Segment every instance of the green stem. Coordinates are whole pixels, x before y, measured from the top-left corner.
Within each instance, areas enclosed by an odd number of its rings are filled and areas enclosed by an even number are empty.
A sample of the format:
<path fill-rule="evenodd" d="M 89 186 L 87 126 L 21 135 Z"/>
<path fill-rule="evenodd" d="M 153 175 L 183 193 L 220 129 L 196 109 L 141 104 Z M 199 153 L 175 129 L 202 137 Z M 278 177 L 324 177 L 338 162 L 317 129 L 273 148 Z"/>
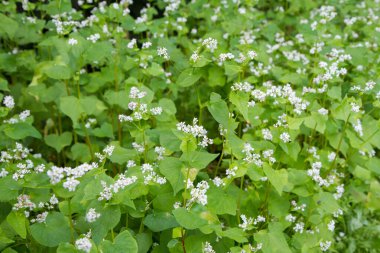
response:
<path fill-rule="evenodd" d="M 81 119 L 81 125 L 83 130 L 85 134 L 86 142 L 89 148 L 92 160 L 96 160 L 95 159 L 92 146 L 90 138 L 86 128 L 84 124 L 84 122 L 82 118 Z"/>
<path fill-rule="evenodd" d="M 243 189 L 244 177 L 243 175 L 240 179 L 240 190 L 238 195 L 237 208 L 237 214 L 236 219 L 237 217 L 237 223 L 240 223 L 240 218 L 241 212 L 240 207 L 241 209 L 241 196 Z"/>
<path fill-rule="evenodd" d="M 337 148 L 335 154 L 336 152 L 336 154 L 332 163 L 328 171 L 331 171 L 331 168 L 332 170 L 335 164 L 340 151 L 340 148 L 343 140 L 344 134 L 348 124 L 350 116 L 352 115 L 350 114 L 349 114 L 345 123 L 342 130 L 341 136 L 339 140 Z"/>
<path fill-rule="evenodd" d="M 70 228 L 71 234 L 71 242 L 74 243 L 74 225 L 72 219 L 71 201 L 70 199 L 66 200 L 68 201 L 68 210 L 69 214 L 68 215 Z"/>

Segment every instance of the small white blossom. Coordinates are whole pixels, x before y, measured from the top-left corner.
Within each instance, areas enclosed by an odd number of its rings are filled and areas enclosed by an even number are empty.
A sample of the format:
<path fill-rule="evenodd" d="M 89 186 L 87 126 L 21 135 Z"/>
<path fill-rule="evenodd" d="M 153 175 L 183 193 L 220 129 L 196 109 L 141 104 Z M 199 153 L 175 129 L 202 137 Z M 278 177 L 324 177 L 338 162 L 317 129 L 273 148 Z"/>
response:
<path fill-rule="evenodd" d="M 285 143 L 287 143 L 291 141 L 290 136 L 287 132 L 285 132 L 280 135 L 280 139 Z"/>
<path fill-rule="evenodd" d="M 71 38 L 68 40 L 68 44 L 72 46 L 75 45 L 79 44 L 78 43 L 78 42 L 75 38 Z"/>
<path fill-rule="evenodd" d="M 5 96 L 3 99 L 3 103 L 6 107 L 10 109 L 14 108 L 15 104 L 14 100 L 12 96 L 8 95 L 9 96 Z"/>
<path fill-rule="evenodd" d="M 87 40 L 92 41 L 90 42 L 94 43 L 98 40 L 100 39 L 100 34 L 96 33 L 97 34 L 89 35 L 91 36 L 87 37 Z"/>
<path fill-rule="evenodd" d="M 327 115 L 328 114 L 328 110 L 324 108 L 320 108 L 318 111 L 319 114 L 323 115 Z"/>
<path fill-rule="evenodd" d="M 99 218 L 101 214 L 96 212 L 95 208 L 90 208 L 86 214 L 86 221 L 90 223 L 94 222 Z"/>
<path fill-rule="evenodd" d="M 92 245 L 90 240 L 88 239 L 90 238 L 85 237 L 83 238 L 81 238 L 75 241 L 75 245 L 76 249 L 83 251 L 87 253 L 89 253 L 91 251 Z"/>
<path fill-rule="evenodd" d="M 293 228 L 294 231 L 302 234 L 304 230 L 304 225 L 306 225 L 302 222 L 298 222 L 298 224 L 297 222 Z"/>
<path fill-rule="evenodd" d="M 327 241 L 323 242 L 320 242 L 320 247 L 323 252 L 327 251 L 330 247 L 332 243 L 331 241 Z"/>
<path fill-rule="evenodd" d="M 157 52 L 158 56 L 162 56 L 165 60 L 169 60 L 170 58 L 170 57 L 166 48 L 164 47 L 159 47 L 157 50 Z"/>
<path fill-rule="evenodd" d="M 203 252 L 206 253 L 215 253 L 215 251 L 210 243 L 206 241 L 204 246 L 203 248 Z"/>
<path fill-rule="evenodd" d="M 204 46 L 212 52 L 214 52 L 214 51 L 217 47 L 218 42 L 217 40 L 210 37 L 206 39 L 205 39 L 202 44 Z"/>
<path fill-rule="evenodd" d="M 332 233 L 335 229 L 335 222 L 336 221 L 332 220 L 328 223 L 327 227 L 328 225 L 328 230 L 332 231 Z"/>
<path fill-rule="evenodd" d="M 238 169 L 238 167 L 236 166 L 233 167 L 226 170 L 226 172 L 227 178 L 231 178 L 235 176 L 236 176 L 236 172 Z"/>
<path fill-rule="evenodd" d="M 291 214 L 288 214 L 285 218 L 286 221 L 294 223 L 292 222 L 295 222 L 296 218 L 296 217 Z"/>
<path fill-rule="evenodd" d="M 218 187 L 223 186 L 225 185 L 224 181 L 219 177 L 215 177 L 212 181 L 213 181 L 214 185 Z"/>

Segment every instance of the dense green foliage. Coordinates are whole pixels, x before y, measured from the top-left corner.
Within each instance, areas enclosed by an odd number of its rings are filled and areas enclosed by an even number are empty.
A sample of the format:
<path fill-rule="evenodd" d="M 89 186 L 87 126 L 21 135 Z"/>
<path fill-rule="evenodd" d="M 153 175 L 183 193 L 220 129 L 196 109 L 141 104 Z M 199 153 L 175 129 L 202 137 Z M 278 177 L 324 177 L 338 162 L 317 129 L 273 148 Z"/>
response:
<path fill-rule="evenodd" d="M 275 253 L 300 252 L 380 252 L 380 120 L 379 50 L 380 34 L 380 1 L 333 0 L 329 1 L 296 0 L 286 1 L 217 0 L 154 0 L 138 13 L 131 12 L 133 0 L 124 0 L 111 3 L 79 0 L 76 7 L 68 0 L 37 1 L 9 0 L 0 4 L 0 187 L 0 251 L 5 252 L 92 252 L 172 253 L 253 252 Z"/>

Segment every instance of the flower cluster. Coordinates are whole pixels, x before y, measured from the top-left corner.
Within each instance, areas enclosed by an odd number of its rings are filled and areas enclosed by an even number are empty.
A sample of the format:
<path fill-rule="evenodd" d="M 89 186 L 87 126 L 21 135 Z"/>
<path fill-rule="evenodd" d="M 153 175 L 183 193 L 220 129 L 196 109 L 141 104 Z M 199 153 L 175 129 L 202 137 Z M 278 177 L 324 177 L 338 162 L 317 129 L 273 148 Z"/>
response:
<path fill-rule="evenodd" d="M 107 184 L 105 181 L 101 181 L 101 186 L 102 184 L 103 190 L 99 193 L 100 197 L 98 199 L 99 201 L 106 200 L 108 201 L 109 200 L 112 198 L 113 194 L 117 193 L 121 190 L 122 190 L 126 187 L 136 182 L 137 181 L 137 177 L 135 176 L 129 177 L 125 177 L 122 173 L 114 183 L 107 186 Z"/>
<path fill-rule="evenodd" d="M 185 122 L 181 122 L 176 125 L 178 130 L 191 135 L 198 139 L 198 137 L 202 138 L 201 142 L 200 142 L 197 144 L 203 147 L 207 147 L 209 145 L 213 144 L 213 140 L 208 138 L 207 135 L 207 131 L 203 126 L 199 125 L 197 125 L 198 121 L 197 117 L 193 119 L 193 124 L 191 125 L 186 125 L 186 123 Z"/>

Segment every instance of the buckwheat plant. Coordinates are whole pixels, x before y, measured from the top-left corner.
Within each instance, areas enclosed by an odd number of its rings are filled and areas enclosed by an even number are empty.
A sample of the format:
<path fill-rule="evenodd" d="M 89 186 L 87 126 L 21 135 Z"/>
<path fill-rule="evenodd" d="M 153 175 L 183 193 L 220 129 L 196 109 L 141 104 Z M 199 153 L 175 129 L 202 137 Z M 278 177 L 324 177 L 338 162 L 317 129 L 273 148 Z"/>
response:
<path fill-rule="evenodd" d="M 7 0 L 0 4 L 0 252 L 87 252 L 175 253 L 206 252 L 236 253 L 261 252 L 267 253 L 314 252 L 380 252 L 380 181 L 380 73 L 380 4 L 378 0 L 354 1 L 277 1 L 131 0 L 109 1 L 81 0 L 23 1 Z"/>

